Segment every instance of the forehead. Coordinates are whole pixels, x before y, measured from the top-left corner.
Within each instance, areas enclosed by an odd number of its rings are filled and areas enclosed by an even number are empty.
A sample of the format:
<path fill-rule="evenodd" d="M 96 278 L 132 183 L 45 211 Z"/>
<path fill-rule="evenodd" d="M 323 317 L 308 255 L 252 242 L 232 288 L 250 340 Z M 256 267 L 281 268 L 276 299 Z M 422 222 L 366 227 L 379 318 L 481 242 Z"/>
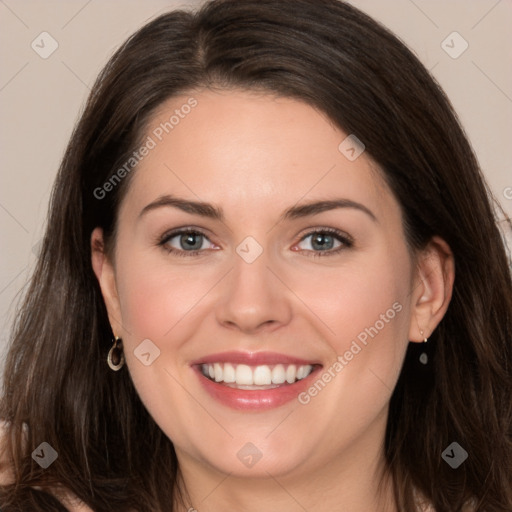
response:
<path fill-rule="evenodd" d="M 328 199 L 332 196 L 342 196 L 372 205 L 374 210 L 385 209 L 394 201 L 376 166 L 365 153 L 352 162 L 338 147 L 348 137 L 322 113 L 305 103 L 294 99 L 237 90 L 216 92 L 204 90 L 171 98 L 159 107 L 148 125 L 144 139 L 150 149 L 138 164 L 125 201 L 132 207 L 139 210 L 160 195 L 168 194 L 220 204 L 227 214 L 232 206 L 240 215 L 240 206 L 244 206 L 249 215 L 278 207 L 283 209 L 302 200 Z"/>

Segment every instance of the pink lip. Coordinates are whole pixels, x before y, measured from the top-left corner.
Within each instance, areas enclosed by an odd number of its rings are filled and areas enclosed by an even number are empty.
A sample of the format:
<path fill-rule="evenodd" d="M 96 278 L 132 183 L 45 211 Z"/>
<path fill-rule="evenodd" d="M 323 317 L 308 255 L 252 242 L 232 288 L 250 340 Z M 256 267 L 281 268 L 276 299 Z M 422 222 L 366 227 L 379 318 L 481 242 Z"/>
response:
<path fill-rule="evenodd" d="M 228 351 L 209 355 L 192 362 L 191 365 L 199 365 L 208 363 L 212 364 L 217 362 L 224 362 L 236 364 L 244 364 L 252 366 L 261 365 L 291 364 L 302 365 L 309 365 L 322 364 L 318 361 L 311 361 L 282 354 L 271 352 L 252 352 Z"/>
<path fill-rule="evenodd" d="M 254 353 L 236 352 L 225 352 L 210 355 L 195 361 L 191 365 L 205 391 L 214 399 L 224 405 L 236 410 L 247 411 L 265 411 L 285 404 L 297 398 L 316 378 L 322 366 L 320 363 L 275 353 L 267 352 Z M 254 366 L 263 364 L 270 365 L 279 364 L 316 365 L 311 374 L 307 377 L 292 384 L 284 384 L 272 389 L 260 390 L 245 390 L 233 388 L 213 381 L 203 375 L 200 365 L 214 362 L 229 362 L 235 364 L 245 364 Z"/>

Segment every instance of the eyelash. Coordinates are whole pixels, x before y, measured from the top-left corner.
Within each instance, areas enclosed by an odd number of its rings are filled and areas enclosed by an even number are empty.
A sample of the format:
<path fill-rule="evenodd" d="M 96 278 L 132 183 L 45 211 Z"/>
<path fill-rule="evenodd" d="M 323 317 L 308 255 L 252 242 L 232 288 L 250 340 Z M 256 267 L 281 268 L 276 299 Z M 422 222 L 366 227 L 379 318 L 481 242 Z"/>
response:
<path fill-rule="evenodd" d="M 311 235 L 320 234 L 329 234 L 334 236 L 342 245 L 335 249 L 323 251 L 300 250 L 296 252 L 305 251 L 309 253 L 309 257 L 318 257 L 333 256 L 346 249 L 352 247 L 354 243 L 352 238 L 348 235 L 336 229 L 330 228 L 321 228 L 306 233 L 299 241 L 299 243 L 303 241 Z M 161 246 L 167 253 L 182 257 L 190 257 L 199 255 L 205 250 L 201 249 L 192 251 L 184 251 L 173 248 L 166 245 L 169 241 L 177 236 L 185 234 L 194 234 L 201 235 L 208 239 L 207 235 L 197 228 L 184 228 L 164 234 L 159 240 L 157 245 Z"/>

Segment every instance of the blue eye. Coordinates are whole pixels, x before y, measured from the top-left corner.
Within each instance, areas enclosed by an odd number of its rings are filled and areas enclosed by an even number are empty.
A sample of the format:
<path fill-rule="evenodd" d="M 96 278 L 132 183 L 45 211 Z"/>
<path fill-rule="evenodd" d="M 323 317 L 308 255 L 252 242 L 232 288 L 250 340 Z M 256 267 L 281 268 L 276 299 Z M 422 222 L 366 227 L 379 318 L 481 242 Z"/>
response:
<path fill-rule="evenodd" d="M 310 232 L 301 239 L 301 243 L 310 238 L 310 243 L 311 249 L 301 249 L 311 253 L 310 255 L 314 257 L 321 256 L 330 256 L 336 254 L 345 249 L 353 246 L 353 241 L 349 236 L 337 230 L 324 228 L 323 229 Z"/>
<path fill-rule="evenodd" d="M 209 244 L 205 242 L 209 239 L 204 234 L 196 230 L 186 229 L 167 234 L 160 240 L 159 245 L 163 246 L 168 252 L 181 256 L 186 256 L 197 255 L 203 250 L 209 248 Z"/>

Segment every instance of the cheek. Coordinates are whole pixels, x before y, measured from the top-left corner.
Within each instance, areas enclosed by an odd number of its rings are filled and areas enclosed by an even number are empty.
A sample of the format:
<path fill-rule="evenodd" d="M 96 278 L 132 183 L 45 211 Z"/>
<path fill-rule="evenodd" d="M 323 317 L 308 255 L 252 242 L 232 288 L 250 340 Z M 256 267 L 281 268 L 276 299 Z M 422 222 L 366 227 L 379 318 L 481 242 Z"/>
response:
<path fill-rule="evenodd" d="M 309 309 L 317 315 L 319 325 L 323 324 L 322 332 L 336 353 L 340 355 L 350 348 L 352 341 L 357 340 L 362 347 L 368 348 L 371 340 L 381 340 L 378 346 L 382 348 L 384 344 L 393 345 L 393 340 L 398 334 L 406 331 L 408 326 L 406 308 L 409 295 L 410 282 L 409 277 L 410 261 L 405 251 L 391 251 L 385 250 L 376 250 L 336 268 L 324 268 L 316 272 L 313 280 L 310 275 L 295 276 L 292 287 L 299 297 L 305 297 L 304 302 Z"/>
<path fill-rule="evenodd" d="M 118 288 L 122 317 L 123 326 L 132 339 L 141 339 L 148 338 L 156 340 L 160 340 L 168 334 L 193 309 L 208 288 L 208 277 L 205 271 L 197 268 L 192 271 L 184 267 L 173 267 L 165 261 L 156 263 L 143 255 L 139 257 L 133 257 L 124 264 L 120 263 L 118 275 L 123 277 L 118 281 Z"/>
<path fill-rule="evenodd" d="M 205 297 L 218 280 L 219 269 L 214 269 L 207 265 L 186 266 L 168 261 L 165 254 L 156 258 L 154 253 L 139 252 L 132 250 L 130 258 L 120 259 L 117 263 L 117 287 L 122 318 L 124 352 L 131 376 L 139 394 L 149 411 L 156 414 L 162 410 L 162 404 L 174 403 L 179 405 L 186 397 L 181 386 L 177 383 L 188 377 L 186 373 L 188 367 L 184 362 L 182 347 L 187 345 L 197 332 L 199 321 L 199 316 L 204 314 L 206 302 Z M 149 352 L 150 356 L 145 361 L 143 355 Z M 155 390 L 165 390 L 165 393 L 156 393 Z"/>
<path fill-rule="evenodd" d="M 303 397 L 303 403 L 316 402 L 319 406 L 326 403 L 338 404 L 353 413 L 353 422 L 358 416 L 362 425 L 368 420 L 368 416 L 376 412 L 386 404 L 395 386 L 403 361 L 408 343 L 407 335 L 409 330 L 410 260 L 405 250 L 381 250 L 362 260 L 357 265 L 328 271 L 317 284 L 302 285 L 302 289 L 297 289 L 297 294 L 308 298 L 308 306 L 318 317 L 323 325 L 322 334 L 332 350 L 331 365 L 324 370 L 329 374 Z"/>
<path fill-rule="evenodd" d="M 170 438 L 187 439 L 187 426 L 197 423 L 196 418 L 203 413 L 184 391 L 182 383 L 187 376 L 183 372 L 180 348 L 193 336 L 196 325 L 194 319 L 198 303 L 212 285 L 211 271 L 197 269 L 189 270 L 182 266 L 173 266 L 167 261 L 157 262 L 142 252 L 135 256 L 133 251 L 131 257 L 119 262 L 117 266 L 118 281 L 117 285 L 120 303 L 124 333 L 123 342 L 126 361 L 133 382 L 139 396 L 148 411 Z M 175 411 L 180 411 L 183 420 L 176 422 Z M 145 364 L 143 354 L 149 352 L 149 364 Z M 149 339 L 154 345 L 148 344 Z M 144 352 L 139 348 L 144 346 Z"/>
<path fill-rule="evenodd" d="M 331 305 L 330 316 L 334 334 L 332 341 L 338 356 L 350 350 L 358 355 L 371 349 L 390 353 L 395 345 L 396 338 L 407 325 L 403 321 L 405 300 L 407 287 L 403 286 L 401 279 L 388 269 L 387 272 L 376 272 L 369 269 L 362 275 L 352 275 L 343 280 L 337 292 L 337 305 Z M 357 345 L 362 348 L 358 353 Z M 352 357 L 347 353 L 347 359 Z"/>

